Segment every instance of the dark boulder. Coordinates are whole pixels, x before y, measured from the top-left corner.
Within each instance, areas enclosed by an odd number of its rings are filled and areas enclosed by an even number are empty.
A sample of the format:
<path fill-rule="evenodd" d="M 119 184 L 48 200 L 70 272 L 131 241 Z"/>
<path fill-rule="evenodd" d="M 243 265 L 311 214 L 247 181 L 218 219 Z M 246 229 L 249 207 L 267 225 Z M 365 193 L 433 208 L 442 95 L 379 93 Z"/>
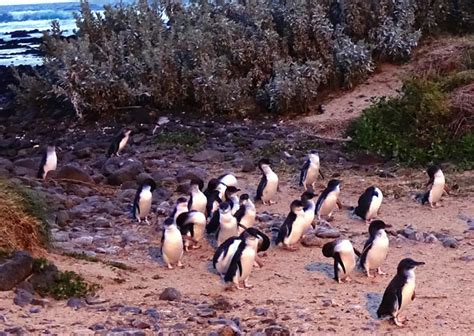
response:
<path fill-rule="evenodd" d="M 8 259 L 0 265 L 0 290 L 5 291 L 10 290 L 25 279 L 32 274 L 33 270 L 33 259 L 29 253 L 25 251 L 20 251 L 14 253 L 11 258 Z"/>

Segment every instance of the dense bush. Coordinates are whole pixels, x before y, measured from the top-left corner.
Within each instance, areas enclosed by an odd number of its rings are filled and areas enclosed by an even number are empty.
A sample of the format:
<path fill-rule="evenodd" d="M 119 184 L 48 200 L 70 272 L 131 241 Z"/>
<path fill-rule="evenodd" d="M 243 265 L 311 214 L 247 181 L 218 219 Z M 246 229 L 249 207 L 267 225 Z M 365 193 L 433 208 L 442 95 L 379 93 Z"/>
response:
<path fill-rule="evenodd" d="M 173 2 L 164 7 L 157 1 L 149 5 L 146 0 L 140 0 L 134 5 L 105 6 L 103 14 L 92 13 L 86 0 L 81 2 L 81 12 L 77 14 L 77 38 L 67 39 L 60 38 L 60 27 L 54 22 L 52 31 L 45 34 L 45 71 L 32 78 L 20 78 L 17 90 L 18 102 L 44 111 L 55 101 L 71 106 L 78 116 L 111 116 L 123 107 L 134 105 L 148 105 L 161 109 L 195 109 L 205 113 L 219 113 L 244 115 L 260 111 L 280 113 L 307 111 L 322 90 L 329 87 L 348 87 L 364 78 L 372 71 L 374 62 L 381 60 L 402 61 L 408 58 L 423 32 L 449 29 L 455 31 L 472 30 L 473 10 L 469 0 L 434 0 L 437 10 L 420 0 L 363 0 L 341 1 L 330 0 L 260 1 L 193 1 L 187 7 Z"/>
<path fill-rule="evenodd" d="M 362 116 L 355 120 L 348 129 L 348 135 L 353 138 L 352 147 L 358 150 L 362 150 L 377 154 L 389 159 L 393 159 L 410 164 L 424 164 L 432 162 L 452 161 L 469 168 L 474 166 L 474 82 L 473 69 L 463 70 L 473 66 L 468 57 L 464 63 L 460 65 L 458 70 L 454 70 L 450 75 L 425 78 L 419 77 L 414 77 L 405 81 L 400 96 L 392 99 L 381 99 L 363 112 Z"/>

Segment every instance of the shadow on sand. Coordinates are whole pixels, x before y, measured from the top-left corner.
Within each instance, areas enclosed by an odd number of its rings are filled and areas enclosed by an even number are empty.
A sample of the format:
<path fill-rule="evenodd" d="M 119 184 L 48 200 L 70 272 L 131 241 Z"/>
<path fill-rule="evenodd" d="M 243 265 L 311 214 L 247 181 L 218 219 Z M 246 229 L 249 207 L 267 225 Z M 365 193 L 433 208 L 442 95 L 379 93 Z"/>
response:
<path fill-rule="evenodd" d="M 382 298 L 382 294 L 374 292 L 370 292 L 365 294 L 366 301 L 365 305 L 366 309 L 373 318 L 377 319 L 377 310 L 381 302 Z"/>
<path fill-rule="evenodd" d="M 306 270 L 310 272 L 317 272 L 321 273 L 332 280 L 334 277 L 333 265 L 331 264 L 319 262 L 313 262 L 315 263 L 307 264 L 305 267 Z"/>

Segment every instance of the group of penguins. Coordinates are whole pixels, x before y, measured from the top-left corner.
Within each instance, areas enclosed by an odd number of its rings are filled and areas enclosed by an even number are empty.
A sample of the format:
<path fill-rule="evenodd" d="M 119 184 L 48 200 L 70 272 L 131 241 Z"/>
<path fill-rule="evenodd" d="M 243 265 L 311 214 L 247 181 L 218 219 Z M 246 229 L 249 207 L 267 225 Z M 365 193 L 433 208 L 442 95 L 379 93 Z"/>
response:
<path fill-rule="evenodd" d="M 189 198 L 179 197 L 171 214 L 164 222 L 161 243 L 162 257 L 166 267 L 173 270 L 173 266 L 183 267 L 182 260 L 185 251 L 199 248 L 206 235 L 215 235 L 217 248 L 212 259 L 212 264 L 229 289 L 235 288 L 239 289 L 252 287 L 248 282 L 253 267 L 262 267 L 258 253 L 268 250 L 271 244 L 269 237 L 254 226 L 256 218 L 256 207 L 249 194 L 244 193 L 238 196 L 239 191 L 237 178 L 231 174 L 225 174 L 209 181 L 205 191 L 203 181 L 197 177 L 190 180 Z M 370 271 L 376 269 L 379 274 L 384 274 L 380 268 L 388 254 L 389 242 L 385 229 L 391 226 L 376 218 L 383 199 L 383 194 L 379 188 L 371 185 L 359 198 L 357 207 L 353 208 L 353 214 L 369 224 L 368 232 L 369 236 L 361 253 L 346 239 L 339 239 L 325 244 L 322 249 L 323 256 L 334 259 L 334 278 L 338 283 L 350 281 L 350 274 L 358 264 L 366 273 L 368 277 L 372 277 Z M 318 198 L 314 190 L 315 183 L 319 177 L 324 178 L 321 172 L 319 154 L 312 150 L 300 173 L 300 186 L 305 189 L 300 199 L 291 202 L 290 210 L 277 235 L 275 245 L 292 251 L 308 230 L 315 227 L 315 222 L 322 223 L 332 218 L 333 211 L 337 208 L 342 208 L 339 198 L 341 181 L 332 178 Z M 379 318 L 389 316 L 399 326 L 403 325 L 399 312 L 415 297 L 415 268 L 425 263 L 406 258 L 399 262 L 396 274 L 384 292 L 383 298 L 377 313 Z M 262 174 L 254 200 L 265 205 L 274 204 L 274 198 L 279 190 L 277 174 L 271 169 L 271 162 L 267 159 L 260 159 L 258 166 Z M 133 202 L 132 215 L 135 220 L 148 223 L 148 219 L 152 206 L 152 194 L 157 184 L 151 179 L 145 179 L 140 183 Z M 429 203 L 431 207 L 436 207 L 447 189 L 443 172 L 438 166 L 430 166 L 427 171 L 429 178 L 427 189 L 421 199 L 422 204 Z M 38 177 L 44 179 L 49 171 L 56 169 L 57 159 L 55 146 L 48 146 L 40 165 Z M 119 155 L 127 143 L 131 133 L 127 130 L 123 130 L 113 138 L 107 156 Z"/>

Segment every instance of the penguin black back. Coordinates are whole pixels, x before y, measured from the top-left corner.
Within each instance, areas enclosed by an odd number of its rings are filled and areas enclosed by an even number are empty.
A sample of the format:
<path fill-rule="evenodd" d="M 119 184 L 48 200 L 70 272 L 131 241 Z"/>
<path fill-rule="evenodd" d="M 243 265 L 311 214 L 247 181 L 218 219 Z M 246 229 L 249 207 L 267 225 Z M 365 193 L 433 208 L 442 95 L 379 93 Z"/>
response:
<path fill-rule="evenodd" d="M 299 207 L 303 208 L 304 207 L 303 203 L 299 200 L 295 200 L 291 203 L 290 207 L 290 211 L 287 216 L 284 222 L 281 226 L 277 237 L 275 241 L 277 245 L 281 243 L 283 243 L 284 239 L 290 235 L 292 230 L 292 226 L 297 217 L 296 213 L 294 211 L 295 208 Z"/>
<path fill-rule="evenodd" d="M 341 181 L 336 179 L 333 179 L 329 181 L 327 186 L 321 194 L 318 199 L 316 204 L 315 211 L 317 214 L 327 196 L 333 191 L 335 191 L 338 186 L 340 185 Z"/>
<path fill-rule="evenodd" d="M 372 201 L 373 196 L 378 196 L 378 192 L 377 192 L 375 187 L 371 186 L 365 190 L 363 194 L 359 197 L 357 206 L 354 210 L 354 214 L 362 218 L 362 219 L 366 219 L 367 212 L 369 208 Z"/>

